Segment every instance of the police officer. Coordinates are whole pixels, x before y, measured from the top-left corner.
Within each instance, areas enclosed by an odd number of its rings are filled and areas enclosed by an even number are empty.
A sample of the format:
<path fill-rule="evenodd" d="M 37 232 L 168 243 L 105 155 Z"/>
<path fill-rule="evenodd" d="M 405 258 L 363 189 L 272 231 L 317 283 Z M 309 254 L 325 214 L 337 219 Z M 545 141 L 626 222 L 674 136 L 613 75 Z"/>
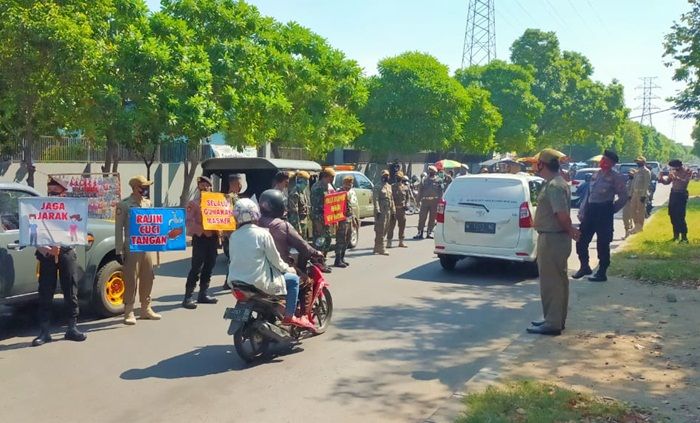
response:
<path fill-rule="evenodd" d="M 439 201 L 442 197 L 443 191 L 443 187 L 441 182 L 437 177 L 437 168 L 432 165 L 428 167 L 428 175 L 421 183 L 418 188 L 418 195 L 415 201 L 420 202 L 420 207 L 418 229 L 418 234 L 413 238 L 418 240 L 423 238 L 423 231 L 425 226 L 426 218 L 429 218 L 427 228 L 427 238 L 433 238 L 432 232 L 435 225 L 435 221 L 437 212 L 437 206 Z"/>
<path fill-rule="evenodd" d="M 389 255 L 385 248 L 384 239 L 386 236 L 389 223 L 392 216 L 395 212 L 392 189 L 389 183 L 390 174 L 388 170 L 383 170 L 381 177 L 381 183 L 377 188 L 375 196 L 374 209 L 375 222 L 374 226 L 375 234 L 375 243 L 373 253 L 381 255 Z"/>
<path fill-rule="evenodd" d="M 351 195 L 355 195 L 353 191 L 354 176 L 348 175 L 343 178 L 343 184 L 339 191 L 346 191 L 346 202 L 345 221 L 338 222 L 336 231 L 335 260 L 334 267 L 346 268 L 350 265 L 345 259 L 345 254 L 350 242 L 353 218 L 353 207 Z"/>
<path fill-rule="evenodd" d="M 397 181 L 392 184 L 392 195 L 396 213 L 391 216 L 387 232 L 387 248 L 392 248 L 393 237 L 395 228 L 398 222 L 398 231 L 399 247 L 404 248 L 408 247 L 404 244 L 406 220 L 406 209 L 407 209 L 410 196 L 410 189 L 408 184 L 409 180 L 400 170 L 397 174 Z"/>
<path fill-rule="evenodd" d="M 65 339 L 79 342 L 84 340 L 88 337 L 77 329 L 77 318 L 79 314 L 78 293 L 78 269 L 77 256 L 73 247 L 48 246 L 50 247 L 37 247 L 35 255 L 39 263 L 38 291 L 39 295 L 39 316 L 40 334 L 32 341 L 32 346 L 39 346 L 52 341 L 49 329 L 50 323 L 51 306 L 56 289 L 57 279 L 57 271 L 59 276 L 64 299 L 64 306 L 69 315 L 68 328 L 65 334 Z M 67 191 L 67 183 L 57 178 L 50 178 L 47 185 L 48 196 L 65 196 Z"/>
<path fill-rule="evenodd" d="M 538 205 L 534 220 L 534 228 L 538 232 L 537 257 L 544 320 L 532 321 L 532 325 L 526 332 L 545 335 L 559 335 L 564 328 L 568 310 L 569 282 L 567 271 L 567 261 L 572 249 L 571 239 L 578 240 L 580 233 L 573 227 L 570 216 L 570 205 L 571 195 L 569 185 L 559 173 L 559 161 L 565 154 L 552 149 L 545 149 L 537 155 L 536 170 L 546 181 L 538 197 Z"/>
<path fill-rule="evenodd" d="M 288 199 L 288 204 L 287 208 L 288 212 L 288 220 L 296 230 L 304 239 L 308 239 L 307 224 L 307 220 L 309 213 L 309 200 L 306 192 L 309 182 L 310 176 L 308 172 L 304 171 L 297 172 L 295 177 L 296 181 L 292 191 Z"/>
<path fill-rule="evenodd" d="M 326 256 L 330 247 L 331 243 L 330 227 L 325 223 L 324 216 L 324 201 L 325 195 L 329 193 L 332 186 L 332 182 L 335 177 L 335 171 L 331 168 L 325 168 L 321 171 L 318 181 L 312 186 L 310 199 L 312 228 L 313 232 L 314 246 L 325 254 Z M 330 271 L 330 267 L 323 268 L 326 272 Z"/>
<path fill-rule="evenodd" d="M 185 294 L 182 304 L 185 309 L 196 309 L 197 305 L 192 298 L 193 293 L 198 279 L 200 280 L 198 297 L 197 302 L 203 304 L 215 304 L 219 301 L 207 293 L 213 268 L 218 254 L 218 231 L 204 230 L 202 221 L 201 200 L 201 192 L 212 192 L 212 182 L 207 176 L 200 176 L 197 180 L 198 193 L 188 204 L 186 208 L 186 224 L 187 234 L 192 237 L 192 253 L 191 268 L 186 279 Z"/>
<path fill-rule="evenodd" d="M 135 325 L 134 305 L 137 287 L 138 287 L 141 307 L 140 315 L 141 319 L 158 320 L 162 317 L 151 309 L 151 294 L 154 277 L 154 273 L 151 255 L 147 252 L 130 252 L 129 243 L 123 241 L 129 239 L 130 233 L 129 229 L 130 219 L 129 214 L 131 208 L 144 208 L 151 207 L 151 203 L 148 197 L 150 187 L 153 182 L 148 180 L 143 176 L 139 175 L 130 179 L 129 184 L 132 190 L 132 194 L 116 205 L 115 246 L 118 256 L 123 265 L 123 273 L 125 286 L 124 299 L 124 325 Z"/>
<path fill-rule="evenodd" d="M 634 229 L 629 233 L 634 234 L 643 231 L 646 214 L 646 208 L 647 198 L 651 181 L 651 172 L 646 166 L 646 160 L 643 156 L 639 156 L 635 161 L 637 165 L 632 184 L 632 189 L 629 193 L 634 224 Z"/>
<path fill-rule="evenodd" d="M 668 164 L 671 169 L 670 175 L 661 177 L 660 182 L 665 185 L 671 184 L 671 190 L 668 211 L 673 228 L 674 237 L 671 241 L 678 241 L 680 236 L 680 243 L 688 243 L 687 233 L 688 231 L 686 219 L 686 211 L 689 194 L 688 187 L 692 174 L 690 170 L 684 167 L 681 160 L 675 159 L 668 162 Z"/>
<path fill-rule="evenodd" d="M 614 222 L 614 214 L 623 208 L 628 199 L 628 194 L 625 183 L 625 178 L 612 168 L 619 160 L 617 154 L 610 150 L 605 150 L 599 165 L 600 169 L 592 178 L 586 196 L 582 201 L 579 210 L 580 227 L 581 235 L 576 245 L 577 254 L 580 261 L 580 268 L 573 276 L 574 280 L 593 273 L 589 264 L 589 253 L 588 248 L 594 234 L 597 236 L 597 250 L 599 261 L 597 273 L 587 279 L 593 282 L 602 282 L 607 281 L 607 269 L 610 264 L 610 244 L 613 238 Z"/>

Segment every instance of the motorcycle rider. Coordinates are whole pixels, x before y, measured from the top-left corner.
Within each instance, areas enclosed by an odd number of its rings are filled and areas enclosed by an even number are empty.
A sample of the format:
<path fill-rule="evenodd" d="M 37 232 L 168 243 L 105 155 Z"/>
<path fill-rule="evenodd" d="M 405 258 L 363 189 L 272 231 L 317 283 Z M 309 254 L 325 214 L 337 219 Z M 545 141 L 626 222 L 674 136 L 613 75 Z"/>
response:
<path fill-rule="evenodd" d="M 256 224 L 261 217 L 260 210 L 252 199 L 239 199 L 234 206 L 234 215 L 238 225 L 237 230 L 232 233 L 229 239 L 230 247 L 236 246 L 239 248 L 229 248 L 230 254 L 230 263 L 228 275 L 228 282 L 232 287 L 234 282 L 252 285 L 269 295 L 286 295 L 286 304 L 284 317 L 281 323 L 297 326 L 315 332 L 315 328 L 305 316 L 299 317 L 294 316 L 298 299 L 300 279 L 294 268 L 283 261 L 275 245 L 275 241 L 269 230 L 261 227 Z"/>

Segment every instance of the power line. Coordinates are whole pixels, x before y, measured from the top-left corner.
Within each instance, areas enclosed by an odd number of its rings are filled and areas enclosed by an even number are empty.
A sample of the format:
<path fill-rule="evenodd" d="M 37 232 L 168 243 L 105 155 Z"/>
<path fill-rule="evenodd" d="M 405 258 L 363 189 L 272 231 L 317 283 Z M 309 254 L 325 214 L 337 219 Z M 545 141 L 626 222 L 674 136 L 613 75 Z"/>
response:
<path fill-rule="evenodd" d="M 495 15 L 494 0 L 469 0 L 462 58 L 462 67 L 481 64 L 485 64 L 496 58 L 496 44 Z"/>
<path fill-rule="evenodd" d="M 672 107 L 670 108 L 664 109 L 648 113 L 647 115 L 654 115 L 671 111 L 676 110 Z M 630 119 L 637 119 L 642 117 L 644 115 L 636 115 L 638 116 L 632 116 L 628 118 Z"/>
<path fill-rule="evenodd" d="M 597 11 L 590 1 L 591 0 L 585 0 L 587 4 L 600 24 L 605 30 L 609 35 L 611 32 L 609 28 L 608 28 L 606 24 L 598 13 Z"/>
<path fill-rule="evenodd" d="M 515 0 L 515 2 L 520 9 L 534 22 L 537 23 L 540 22 L 530 14 L 528 10 L 524 7 L 522 5 L 519 1 L 520 0 Z"/>
<path fill-rule="evenodd" d="M 586 28 L 589 31 L 595 36 L 596 36 L 596 32 L 592 30 L 591 26 L 589 25 L 587 21 L 579 11 L 576 7 L 575 4 L 572 0 L 568 0 L 568 3 L 575 13 L 579 18 Z"/>
<path fill-rule="evenodd" d="M 562 24 L 564 29 L 568 28 L 568 26 L 566 22 L 561 16 L 553 5 L 550 0 L 545 0 L 548 5 L 552 10 L 553 12 L 553 16 Z"/>

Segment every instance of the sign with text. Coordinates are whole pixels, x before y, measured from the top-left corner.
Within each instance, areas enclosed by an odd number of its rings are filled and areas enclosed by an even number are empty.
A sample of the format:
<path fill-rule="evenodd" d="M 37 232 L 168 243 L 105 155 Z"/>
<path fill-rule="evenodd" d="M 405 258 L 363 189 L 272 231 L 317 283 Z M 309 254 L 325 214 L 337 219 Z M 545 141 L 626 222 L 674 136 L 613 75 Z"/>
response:
<path fill-rule="evenodd" d="M 129 248 L 131 252 L 173 251 L 186 250 L 185 219 L 185 210 L 181 208 L 130 208 L 130 218 Z"/>
<path fill-rule="evenodd" d="M 326 194 L 324 197 L 324 220 L 326 225 L 331 225 L 346 220 L 346 216 L 345 216 L 347 204 L 347 192 L 342 191 L 330 194 Z"/>
<path fill-rule="evenodd" d="M 83 198 L 45 197 L 24 197 L 19 199 L 20 227 L 20 246 L 62 246 L 87 245 L 88 200 Z"/>
<path fill-rule="evenodd" d="M 100 173 L 96 174 L 53 174 L 47 176 L 63 180 L 68 186 L 68 190 L 67 197 L 88 198 L 88 217 L 97 219 L 114 220 L 116 207 L 121 198 L 120 181 L 120 177 L 118 173 L 111 173 L 107 174 Z"/>
<path fill-rule="evenodd" d="M 236 224 L 231 204 L 223 193 L 207 192 L 202 192 L 200 205 L 202 217 L 202 225 L 204 230 L 231 231 L 236 230 Z"/>

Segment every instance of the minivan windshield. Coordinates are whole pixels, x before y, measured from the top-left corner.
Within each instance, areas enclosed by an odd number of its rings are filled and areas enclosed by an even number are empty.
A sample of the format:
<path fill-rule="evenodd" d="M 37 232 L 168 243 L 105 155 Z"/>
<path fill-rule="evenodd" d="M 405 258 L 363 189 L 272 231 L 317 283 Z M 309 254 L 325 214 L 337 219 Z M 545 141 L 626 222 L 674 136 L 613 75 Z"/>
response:
<path fill-rule="evenodd" d="M 500 209 L 519 207 L 522 202 L 526 201 L 524 186 L 520 180 L 514 179 L 502 179 L 483 177 L 471 177 L 469 178 L 459 178 L 452 182 L 444 196 L 448 206 L 456 205 L 483 205 L 489 208 Z"/>

